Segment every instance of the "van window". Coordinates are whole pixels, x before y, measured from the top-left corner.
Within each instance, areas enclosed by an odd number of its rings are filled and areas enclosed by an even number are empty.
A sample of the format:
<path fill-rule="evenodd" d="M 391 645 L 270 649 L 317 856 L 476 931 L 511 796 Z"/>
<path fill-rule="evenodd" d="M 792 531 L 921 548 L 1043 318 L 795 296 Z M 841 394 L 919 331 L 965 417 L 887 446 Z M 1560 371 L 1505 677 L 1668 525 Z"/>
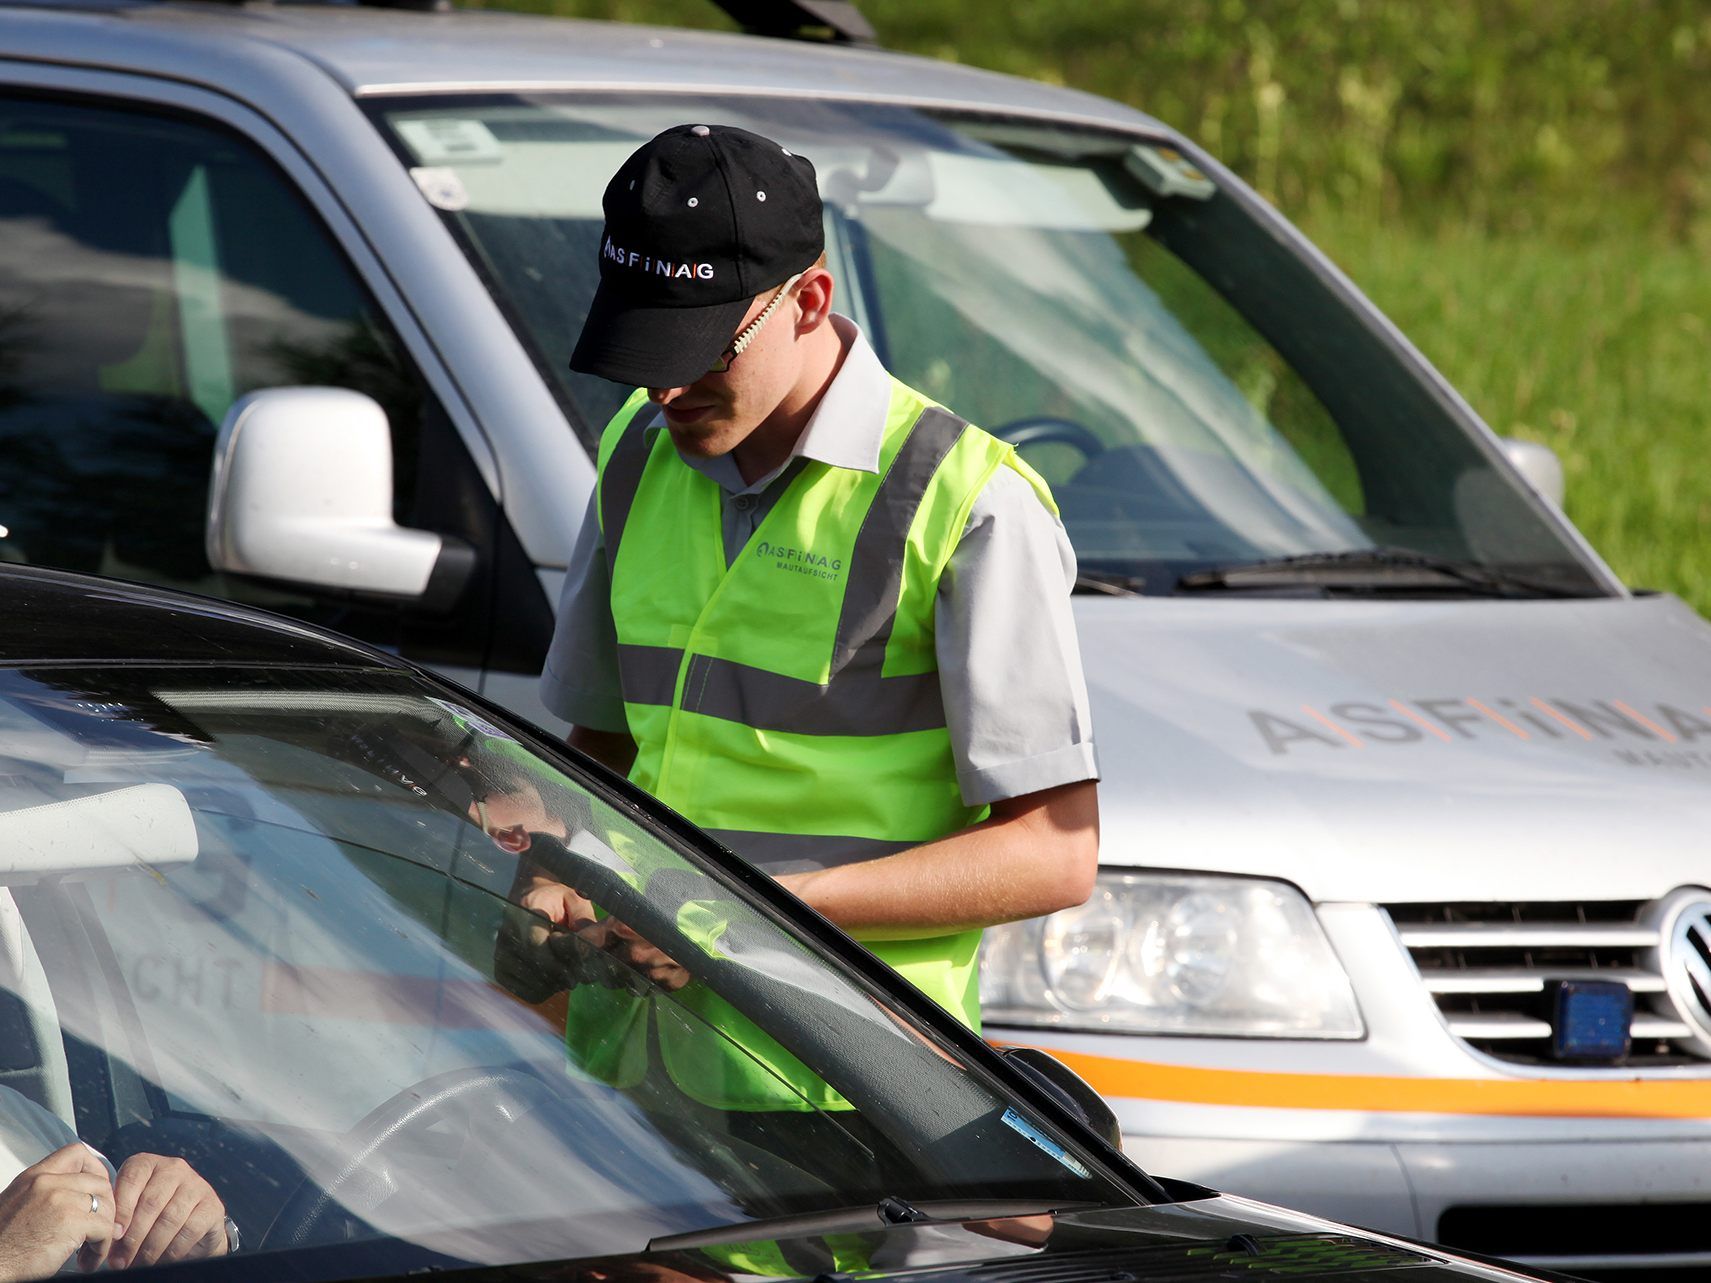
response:
<path fill-rule="evenodd" d="M 0 559 L 118 576 L 260 604 L 396 647 L 400 613 L 214 573 L 203 552 L 207 489 L 217 426 L 234 401 L 253 390 L 279 385 L 329 385 L 362 391 L 381 404 L 393 428 L 396 515 L 402 525 L 435 525 L 418 503 L 417 466 L 425 432 L 444 419 L 394 333 L 308 205 L 256 148 L 223 128 L 177 116 L 79 101 L 0 98 L 0 493 Z"/>
<path fill-rule="evenodd" d="M 597 281 L 602 189 L 626 156 L 656 131 L 691 120 L 721 121 L 763 133 L 814 162 L 826 211 L 826 243 L 838 300 L 898 377 L 1014 445 L 1051 483 L 1089 586 L 1163 594 L 1198 590 L 1221 571 L 1304 557 L 1335 566 L 1405 557 L 1451 567 L 1416 578 L 1432 595 L 1601 592 L 1585 559 L 1484 449 L 1430 376 L 1271 224 L 1168 147 L 1097 129 L 838 101 L 548 96 L 390 99 L 373 110 L 536 354 L 541 367 L 591 441 L 625 390 L 563 369 Z M 1396 583 L 1382 575 L 1356 590 Z"/>

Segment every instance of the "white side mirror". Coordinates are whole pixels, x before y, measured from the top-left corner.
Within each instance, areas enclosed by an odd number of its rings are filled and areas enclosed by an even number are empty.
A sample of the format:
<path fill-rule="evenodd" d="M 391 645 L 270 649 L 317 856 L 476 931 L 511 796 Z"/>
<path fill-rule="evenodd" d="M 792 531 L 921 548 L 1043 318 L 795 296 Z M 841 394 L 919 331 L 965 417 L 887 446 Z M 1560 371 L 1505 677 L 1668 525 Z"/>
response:
<path fill-rule="evenodd" d="M 1509 461 L 1543 497 L 1561 509 L 1565 493 L 1564 473 L 1560 459 L 1548 446 L 1532 441 L 1506 437 L 1499 440 Z"/>
<path fill-rule="evenodd" d="M 269 388 L 244 397 L 231 408 L 221 426 L 216 443 L 206 525 L 206 555 L 216 569 L 303 584 L 423 600 L 432 606 L 454 602 L 473 568 L 474 552 L 459 541 L 429 532 L 398 527 L 393 520 L 392 451 L 385 413 L 370 397 L 345 389 L 321 387 Z"/>

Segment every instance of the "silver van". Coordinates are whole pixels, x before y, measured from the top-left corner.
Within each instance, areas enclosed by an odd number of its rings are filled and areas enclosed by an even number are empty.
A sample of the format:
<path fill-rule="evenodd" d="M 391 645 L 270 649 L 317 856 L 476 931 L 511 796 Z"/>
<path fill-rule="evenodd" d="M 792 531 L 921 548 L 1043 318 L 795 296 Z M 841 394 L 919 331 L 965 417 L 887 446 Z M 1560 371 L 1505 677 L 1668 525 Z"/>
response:
<path fill-rule="evenodd" d="M 1016 444 L 1053 485 L 1082 564 L 1077 608 L 1104 776 L 1104 874 L 1086 907 L 990 933 L 982 972 L 989 1038 L 1049 1048 L 1105 1093 L 1145 1168 L 1418 1237 L 1571 1270 L 1711 1265 L 1711 867 L 1705 856 L 1711 752 L 1711 630 L 1676 598 L 1625 589 L 1555 506 L 1561 475 L 1546 451 L 1503 443 L 1324 257 L 1214 159 L 1129 107 L 1054 87 L 864 48 L 492 15 L 112 0 L 25 5 L 0 9 L 0 556 L 223 595 L 328 625 L 430 665 L 530 717 L 554 603 L 594 474 L 589 452 L 623 390 L 569 373 L 564 362 L 595 282 L 600 191 L 622 155 L 665 125 L 706 118 L 766 132 L 816 161 L 841 301 L 897 375 Z"/>

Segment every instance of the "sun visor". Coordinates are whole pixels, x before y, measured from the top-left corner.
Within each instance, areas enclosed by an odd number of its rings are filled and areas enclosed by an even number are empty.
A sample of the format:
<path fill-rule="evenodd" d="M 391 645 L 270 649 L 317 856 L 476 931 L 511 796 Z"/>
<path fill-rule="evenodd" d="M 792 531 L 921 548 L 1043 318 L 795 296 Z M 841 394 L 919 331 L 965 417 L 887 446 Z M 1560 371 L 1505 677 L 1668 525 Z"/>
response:
<path fill-rule="evenodd" d="M 0 811 L 0 885 L 23 885 L 70 876 L 110 873 L 135 868 L 154 870 L 160 866 L 194 861 L 199 851 L 192 812 L 182 792 L 169 785 L 150 782 L 73 799 Z"/>

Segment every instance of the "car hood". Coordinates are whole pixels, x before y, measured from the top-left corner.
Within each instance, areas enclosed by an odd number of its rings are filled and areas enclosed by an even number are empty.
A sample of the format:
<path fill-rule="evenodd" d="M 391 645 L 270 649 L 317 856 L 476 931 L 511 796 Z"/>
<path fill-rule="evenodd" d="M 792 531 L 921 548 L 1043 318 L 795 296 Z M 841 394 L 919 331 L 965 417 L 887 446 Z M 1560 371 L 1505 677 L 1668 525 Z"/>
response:
<path fill-rule="evenodd" d="M 1317 901 L 1403 902 L 1426 899 L 1648 899 L 1709 880 L 1703 846 L 1711 800 L 1711 627 L 1673 596 L 1547 601 L 1368 602 L 1176 598 L 1076 599 L 1102 777 L 1102 863 L 1115 866 L 1218 870 L 1288 879 Z"/>
<path fill-rule="evenodd" d="M 1402 1270 L 1416 1283 L 1475 1278 L 1498 1280 L 1547 1277 L 1495 1268 L 1438 1248 L 1425 1248 L 1240 1198 L 1220 1195 L 1179 1203 L 961 1223 L 901 1225 L 874 1232 L 751 1241 L 735 1250 L 706 1248 L 683 1254 L 651 1254 L 584 1264 L 606 1283 L 658 1283 L 663 1271 L 679 1283 L 722 1283 L 735 1277 L 906 1278 L 913 1280 L 977 1280 L 981 1283 L 1109 1283 L 1120 1278 L 1171 1281 L 1252 1277 L 1387 1279 Z"/>

